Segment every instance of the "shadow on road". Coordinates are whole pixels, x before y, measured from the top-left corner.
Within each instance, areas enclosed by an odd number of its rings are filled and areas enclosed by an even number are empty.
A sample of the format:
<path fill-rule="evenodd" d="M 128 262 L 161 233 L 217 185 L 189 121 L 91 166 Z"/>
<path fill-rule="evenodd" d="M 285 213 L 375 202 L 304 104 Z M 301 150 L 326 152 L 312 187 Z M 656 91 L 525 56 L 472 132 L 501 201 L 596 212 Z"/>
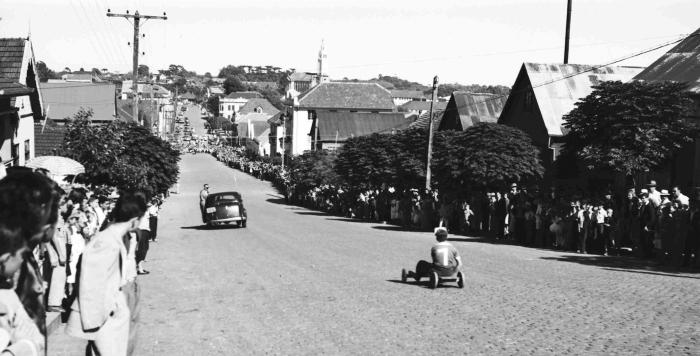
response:
<path fill-rule="evenodd" d="M 429 289 L 428 283 L 427 279 L 425 279 L 420 282 L 411 281 L 403 282 L 401 280 L 391 279 L 389 280 L 385 280 L 388 282 L 407 285 L 410 285 L 427 289 Z M 453 284 L 439 284 L 437 288 L 437 289 L 446 288 L 459 289 L 459 287 Z"/>
<path fill-rule="evenodd" d="M 699 273 L 700 271 L 696 270 L 680 270 L 673 267 L 661 265 L 649 260 L 644 260 L 633 257 L 613 257 L 594 255 L 566 255 L 568 256 L 550 257 L 540 257 L 541 259 L 555 261 L 576 263 L 593 266 L 597 266 L 607 270 L 614 271 L 627 272 L 668 276 L 695 279 L 700 279 L 700 277 L 685 275 L 688 273 Z"/>
<path fill-rule="evenodd" d="M 330 214 L 324 212 L 310 211 L 295 211 L 295 214 L 303 215 L 318 216 L 329 216 Z"/>
<path fill-rule="evenodd" d="M 181 227 L 181 229 L 192 230 L 209 230 L 228 229 L 237 228 L 237 226 L 235 225 L 228 225 L 210 226 L 212 227 L 205 225 L 197 225 L 193 226 L 186 226 Z"/>

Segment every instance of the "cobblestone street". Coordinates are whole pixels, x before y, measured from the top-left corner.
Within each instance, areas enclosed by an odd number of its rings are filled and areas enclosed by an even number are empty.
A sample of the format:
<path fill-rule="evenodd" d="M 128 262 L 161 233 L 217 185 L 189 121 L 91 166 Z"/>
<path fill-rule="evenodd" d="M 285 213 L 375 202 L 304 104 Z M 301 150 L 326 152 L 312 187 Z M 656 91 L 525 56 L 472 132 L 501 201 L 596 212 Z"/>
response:
<path fill-rule="evenodd" d="M 180 193 L 172 195 L 160 211 L 159 243 L 152 244 L 146 261 L 151 274 L 139 277 L 143 298 L 137 355 L 372 354 L 415 355 L 436 354 L 627 354 L 631 355 L 698 354 L 700 350 L 700 274 L 666 272 L 625 257 L 607 257 L 564 253 L 499 244 L 460 236 L 450 236 L 463 257 L 467 282 L 463 290 L 447 286 L 434 290 L 412 283 L 400 283 L 401 268 L 413 269 L 419 259 L 428 259 L 433 239 L 432 233 L 406 232 L 392 226 L 358 222 L 283 204 L 283 200 L 269 184 L 224 166 L 208 155 L 184 155 L 181 165 Z M 203 183 L 208 183 L 214 192 L 234 189 L 242 192 L 249 218 L 247 229 L 202 229 L 196 196 Z M 49 340 L 49 355 L 82 355 L 83 341 L 67 338 L 61 328 Z"/>

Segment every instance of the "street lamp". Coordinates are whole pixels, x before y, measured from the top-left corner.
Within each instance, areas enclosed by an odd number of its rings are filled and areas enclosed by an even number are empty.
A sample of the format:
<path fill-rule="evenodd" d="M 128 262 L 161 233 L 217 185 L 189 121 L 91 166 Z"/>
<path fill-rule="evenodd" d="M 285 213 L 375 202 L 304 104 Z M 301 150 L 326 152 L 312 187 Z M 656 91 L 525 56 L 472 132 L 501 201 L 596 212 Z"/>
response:
<path fill-rule="evenodd" d="M 432 157 L 433 135 L 433 124 L 434 126 L 433 113 L 434 103 L 436 99 L 438 86 L 438 76 L 436 75 L 433 80 L 433 88 L 432 99 L 430 107 L 429 118 L 429 133 L 428 150 L 427 159 L 426 178 L 426 182 L 425 189 L 431 189 L 431 161 Z"/>

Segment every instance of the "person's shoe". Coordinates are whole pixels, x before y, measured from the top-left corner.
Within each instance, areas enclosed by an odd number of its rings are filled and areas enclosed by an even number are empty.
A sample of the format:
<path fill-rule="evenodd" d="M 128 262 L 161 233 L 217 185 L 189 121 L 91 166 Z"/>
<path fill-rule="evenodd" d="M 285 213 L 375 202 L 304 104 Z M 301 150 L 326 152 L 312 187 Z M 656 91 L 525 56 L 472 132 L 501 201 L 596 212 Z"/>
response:
<path fill-rule="evenodd" d="M 137 274 L 140 275 L 145 275 L 150 273 L 149 271 L 145 270 L 140 270 L 142 271 L 137 271 Z"/>

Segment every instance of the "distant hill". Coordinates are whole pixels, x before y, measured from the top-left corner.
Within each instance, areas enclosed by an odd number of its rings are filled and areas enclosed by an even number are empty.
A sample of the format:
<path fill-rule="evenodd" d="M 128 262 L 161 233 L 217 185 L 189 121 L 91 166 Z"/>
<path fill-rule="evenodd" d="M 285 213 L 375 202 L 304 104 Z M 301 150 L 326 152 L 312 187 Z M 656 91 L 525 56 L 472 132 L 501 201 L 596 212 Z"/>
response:
<path fill-rule="evenodd" d="M 438 86 L 438 97 L 450 96 L 453 91 L 461 91 L 496 94 L 501 95 L 507 95 L 511 92 L 509 87 L 500 85 L 487 85 L 473 84 L 465 85 L 457 83 L 445 83 Z M 368 80 L 351 79 L 345 78 L 339 81 L 356 82 L 375 82 L 381 85 L 388 90 L 416 90 L 424 92 L 426 94 L 431 95 L 431 87 L 415 82 L 413 82 L 396 77 L 379 75 L 378 77 Z"/>

